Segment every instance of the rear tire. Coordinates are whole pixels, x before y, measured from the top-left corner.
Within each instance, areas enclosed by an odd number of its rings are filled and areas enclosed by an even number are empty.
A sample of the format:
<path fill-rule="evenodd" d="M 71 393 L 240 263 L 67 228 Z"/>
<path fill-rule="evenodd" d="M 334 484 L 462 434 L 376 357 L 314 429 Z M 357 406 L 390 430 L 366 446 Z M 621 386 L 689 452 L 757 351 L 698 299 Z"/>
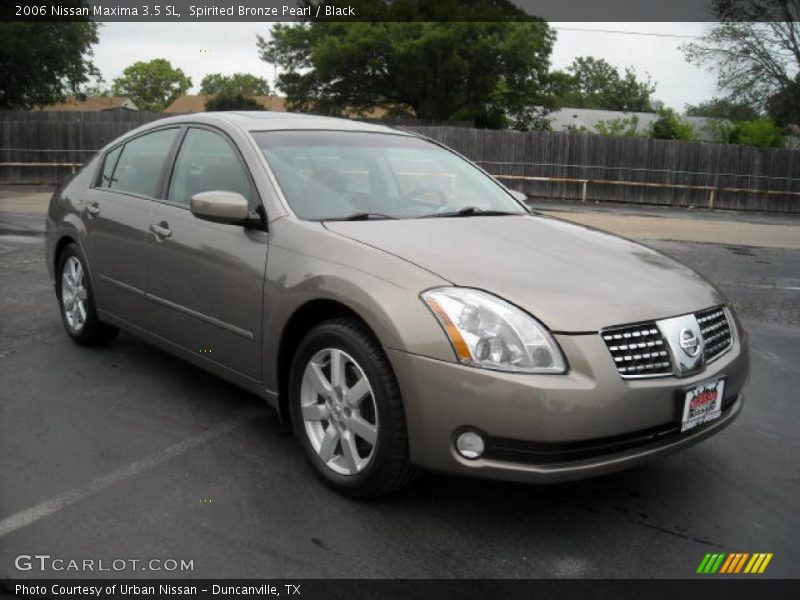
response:
<path fill-rule="evenodd" d="M 368 329 L 357 320 L 343 318 L 325 322 L 312 329 L 301 342 L 292 361 L 289 385 L 289 399 L 293 428 L 313 468 L 325 483 L 341 493 L 357 498 L 375 498 L 398 490 L 411 484 L 417 472 L 409 460 L 408 441 L 404 410 L 398 384 L 383 349 Z"/>
<path fill-rule="evenodd" d="M 63 324 L 67 333 L 76 343 L 89 346 L 108 343 L 118 334 L 118 328 L 101 322 L 97 315 L 88 269 L 78 244 L 71 243 L 63 249 L 58 258 L 56 272 L 56 293 L 58 300 Z"/>

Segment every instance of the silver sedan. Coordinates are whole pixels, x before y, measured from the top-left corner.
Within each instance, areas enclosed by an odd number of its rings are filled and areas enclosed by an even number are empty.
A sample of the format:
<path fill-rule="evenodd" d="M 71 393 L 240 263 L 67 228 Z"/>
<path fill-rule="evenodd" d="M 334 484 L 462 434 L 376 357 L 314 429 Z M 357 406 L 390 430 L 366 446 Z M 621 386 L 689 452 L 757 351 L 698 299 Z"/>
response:
<path fill-rule="evenodd" d="M 681 264 L 637 243 L 532 212 L 520 198 L 461 156 L 420 136 L 380 126 L 328 118 L 260 112 L 192 115 L 159 120 L 112 142 L 52 197 L 47 222 L 47 259 L 67 334 L 80 344 L 109 343 L 120 327 L 266 399 L 293 428 L 316 474 L 338 490 L 359 497 L 376 497 L 408 484 L 420 468 L 470 475 L 535 482 L 560 481 L 611 472 L 684 448 L 723 429 L 740 413 L 748 370 L 746 335 L 727 301 L 714 286 Z"/>

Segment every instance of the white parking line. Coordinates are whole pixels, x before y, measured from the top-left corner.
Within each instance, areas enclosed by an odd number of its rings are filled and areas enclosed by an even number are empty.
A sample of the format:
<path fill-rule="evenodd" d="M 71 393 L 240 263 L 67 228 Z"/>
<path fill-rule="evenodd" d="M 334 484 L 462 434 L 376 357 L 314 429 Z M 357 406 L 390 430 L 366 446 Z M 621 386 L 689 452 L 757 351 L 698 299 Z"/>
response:
<path fill-rule="evenodd" d="M 66 492 L 32 507 L 21 511 L 0 521 L 0 538 L 53 514 L 113 485 L 142 473 L 192 449 L 209 442 L 265 414 L 265 409 L 250 409 L 243 412 L 238 416 L 202 433 L 184 440 L 123 467 L 108 474 L 95 479 L 84 485 Z"/>

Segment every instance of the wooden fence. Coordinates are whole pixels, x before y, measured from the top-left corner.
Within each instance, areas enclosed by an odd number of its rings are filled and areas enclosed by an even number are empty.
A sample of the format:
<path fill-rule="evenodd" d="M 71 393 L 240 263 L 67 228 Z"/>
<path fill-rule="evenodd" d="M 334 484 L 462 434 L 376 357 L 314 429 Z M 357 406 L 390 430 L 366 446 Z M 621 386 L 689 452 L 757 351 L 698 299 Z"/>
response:
<path fill-rule="evenodd" d="M 0 167 L 0 183 L 20 184 L 25 183 L 56 183 L 73 170 L 68 166 L 23 166 L 18 163 L 28 163 L 68 165 L 86 162 L 99 149 L 117 137 L 141 125 L 169 115 L 151 112 L 122 110 L 116 111 L 91 112 L 0 111 L 0 163 L 14 163 Z"/>
<path fill-rule="evenodd" d="M 567 133 L 494 131 L 460 127 L 398 124 L 401 128 L 415 131 L 446 144 L 478 163 L 509 186 L 535 197 L 737 209 L 800 212 L 800 151 L 779 149 L 761 150 L 752 147 Z M 70 165 L 85 162 L 97 150 L 118 136 L 143 124 L 168 115 L 133 111 L 98 112 L 94 113 L 0 111 L 0 183 L 55 183 L 71 171 Z"/>
<path fill-rule="evenodd" d="M 406 127 L 449 146 L 477 163 L 511 187 L 535 197 L 701 207 L 788 212 L 800 212 L 800 151 L 781 149 L 762 150 L 744 146 L 551 132 L 519 132 L 433 127 Z"/>

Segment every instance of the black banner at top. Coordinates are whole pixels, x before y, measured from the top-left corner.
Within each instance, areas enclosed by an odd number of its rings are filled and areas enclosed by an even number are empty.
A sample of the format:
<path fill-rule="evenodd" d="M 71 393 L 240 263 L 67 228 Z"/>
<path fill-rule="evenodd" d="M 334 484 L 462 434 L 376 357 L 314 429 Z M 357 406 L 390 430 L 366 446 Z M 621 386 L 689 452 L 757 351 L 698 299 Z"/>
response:
<path fill-rule="evenodd" d="M 800 17 L 792 0 L 758 0 L 758 10 L 753 10 L 752 0 L 333 0 L 13 0 L 4 0 L 0 6 L 0 21 L 34 21 L 91 20 L 105 22 L 273 22 L 299 21 L 513 21 L 534 18 L 564 22 L 638 22 L 683 22 L 716 21 L 720 10 L 725 10 L 729 16 L 742 13 L 741 20 L 758 21 L 797 21 Z M 736 7 L 749 5 L 748 9 L 740 11 Z"/>

